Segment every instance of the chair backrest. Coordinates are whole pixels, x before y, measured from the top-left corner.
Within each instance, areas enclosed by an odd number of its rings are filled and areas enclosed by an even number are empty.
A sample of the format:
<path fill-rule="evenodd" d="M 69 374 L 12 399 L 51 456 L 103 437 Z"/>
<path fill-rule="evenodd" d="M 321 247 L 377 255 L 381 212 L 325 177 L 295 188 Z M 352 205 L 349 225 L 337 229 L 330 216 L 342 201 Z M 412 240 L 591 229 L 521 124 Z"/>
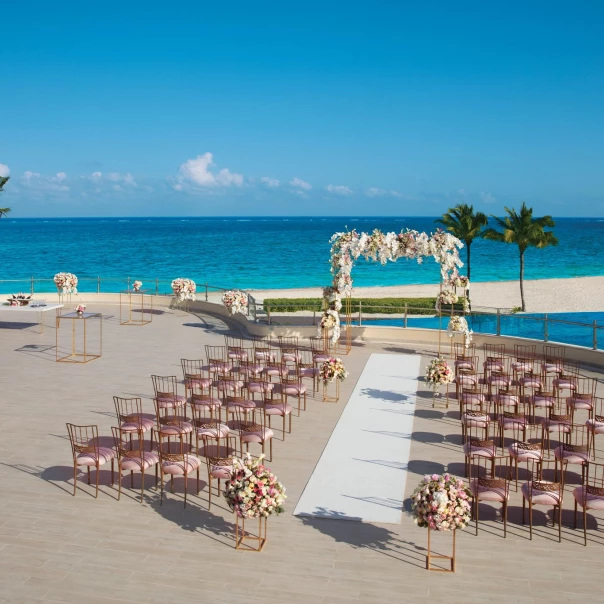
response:
<path fill-rule="evenodd" d="M 178 394 L 177 389 L 177 380 L 176 376 L 163 376 L 151 375 L 156 398 L 167 399 L 175 398 Z"/>
<path fill-rule="evenodd" d="M 566 360 L 563 363 L 562 374 L 566 376 L 578 377 L 580 373 L 580 363 L 576 361 Z"/>
<path fill-rule="evenodd" d="M 226 346 L 215 346 L 205 345 L 206 357 L 208 360 L 208 364 L 211 364 L 210 360 L 212 359 L 222 361 L 227 361 L 227 351 Z"/>
<path fill-rule="evenodd" d="M 157 434 L 158 438 L 158 451 L 160 459 L 160 463 L 169 462 L 184 462 L 185 455 L 191 452 L 191 447 L 186 440 L 186 436 L 182 433 L 176 436 L 165 432 L 160 429 Z"/>
<path fill-rule="evenodd" d="M 604 422 L 604 398 L 595 396 L 594 401 L 594 415 L 595 421 L 600 422 Z"/>
<path fill-rule="evenodd" d="M 463 388 L 461 394 L 461 399 L 465 407 L 466 406 L 476 406 L 483 405 L 486 399 L 485 395 L 481 387 L 469 387 L 467 388 Z"/>
<path fill-rule="evenodd" d="M 255 431 L 266 428 L 268 424 L 268 416 L 262 412 L 262 409 L 245 407 L 243 406 L 234 406 L 234 427 L 241 433 L 248 431 Z"/>
<path fill-rule="evenodd" d="M 590 461 L 587 464 L 585 483 L 586 490 L 588 495 L 593 495 L 599 497 L 604 497 L 604 464 Z"/>
<path fill-rule="evenodd" d="M 305 349 L 301 349 L 298 353 L 298 366 L 301 368 L 314 368 L 313 351 Z"/>
<path fill-rule="evenodd" d="M 499 389 L 495 397 L 495 402 L 498 412 L 503 413 L 504 408 L 513 407 L 518 410 L 520 404 L 520 396 L 515 389 Z"/>
<path fill-rule="evenodd" d="M 577 399 L 585 399 L 591 401 L 595 398 L 597 381 L 596 379 L 589 377 L 584 377 L 580 376 L 574 379 L 575 385 L 575 389 L 572 394 L 572 398 Z"/>
<path fill-rule="evenodd" d="M 456 361 L 459 357 L 463 357 L 467 356 L 472 357 L 476 356 L 476 343 L 470 343 L 467 347 L 462 343 L 454 343 L 454 354 Z"/>
<path fill-rule="evenodd" d="M 505 356 L 505 344 L 485 344 L 484 346 L 485 356 L 488 360 L 490 358 L 503 359 Z"/>
<path fill-rule="evenodd" d="M 256 362 L 267 364 L 271 362 L 276 356 L 274 351 L 271 346 L 270 340 L 266 340 L 262 339 L 264 340 L 255 341 L 253 351 L 253 357 Z"/>
<path fill-rule="evenodd" d="M 183 373 L 183 377 L 185 380 L 190 379 L 200 378 L 204 377 L 204 373 L 205 365 L 202 359 L 191 360 L 187 359 L 181 359 L 181 364 Z"/>
<path fill-rule="evenodd" d="M 125 398 L 114 396 L 113 398 L 118 422 L 121 423 L 123 422 L 140 423 L 142 411 L 142 399 L 137 397 L 133 398 Z"/>
<path fill-rule="evenodd" d="M 533 361 L 536 357 L 536 345 L 525 345 L 515 344 L 514 347 L 514 358 L 519 361 L 525 359 L 528 361 Z"/>
<path fill-rule="evenodd" d="M 280 377 L 281 383 L 286 384 L 300 384 L 302 379 L 301 371 L 301 367 L 297 364 L 292 366 L 288 366 L 284 363 L 282 363 L 282 368 L 283 370 Z"/>
<path fill-rule="evenodd" d="M 509 495 L 509 482 L 508 478 L 509 474 L 508 464 L 509 458 L 506 456 L 487 457 L 479 455 L 471 455 L 468 470 L 468 477 L 471 482 L 474 478 L 480 487 L 491 489 L 501 489 L 505 496 Z"/>
<path fill-rule="evenodd" d="M 486 433 L 484 427 L 478 422 L 469 422 L 467 425 L 467 440 L 471 445 L 471 449 L 479 448 L 482 449 L 487 449 L 491 450 L 491 456 L 496 456 L 496 447 L 494 438 L 487 436 L 485 439 L 485 434 L 488 435 L 489 433 L 491 422 L 490 417 L 486 423 Z"/>
<path fill-rule="evenodd" d="M 314 354 L 328 354 L 328 347 L 326 344 L 325 338 L 321 337 L 314 336 L 309 338 L 310 348 Z"/>
<path fill-rule="evenodd" d="M 227 348 L 231 347 L 236 348 L 242 348 L 244 347 L 243 338 L 242 338 L 238 336 L 237 337 L 233 336 L 225 335 L 225 344 Z"/>
<path fill-rule="evenodd" d="M 570 452 L 583 453 L 587 453 L 589 448 L 589 439 L 590 435 L 588 427 L 584 424 L 575 424 L 571 424 L 570 430 L 566 432 L 564 440 L 561 445 L 564 450 Z"/>
<path fill-rule="evenodd" d="M 566 463 L 557 460 L 529 459 L 528 464 L 531 479 L 529 483 L 529 493 L 533 490 L 545 491 L 557 494 L 559 499 L 562 500 L 564 485 L 564 472 L 559 470 L 565 469 Z M 561 478 L 558 481 L 557 476 Z"/>
<path fill-rule="evenodd" d="M 296 351 L 299 347 L 299 338 L 295 336 L 279 336 L 278 339 L 279 347 L 283 350 L 291 350 Z"/>
<path fill-rule="evenodd" d="M 91 453 L 95 454 L 97 459 L 100 458 L 98 432 L 98 426 L 94 425 L 77 425 L 69 423 L 66 424 L 74 459 L 74 461 L 79 453 Z"/>
<path fill-rule="evenodd" d="M 136 459 L 140 460 L 141 467 L 143 467 L 144 455 L 144 438 L 142 429 L 136 431 L 137 436 L 136 440 L 132 439 L 132 431 L 125 431 L 115 426 L 111 428 L 114 441 L 114 446 L 120 460 L 124 458 Z"/>
<path fill-rule="evenodd" d="M 554 363 L 559 360 L 562 361 L 565 359 L 566 348 L 563 346 L 557 346 L 545 345 L 543 348 L 543 354 L 544 362 L 549 363 Z"/>

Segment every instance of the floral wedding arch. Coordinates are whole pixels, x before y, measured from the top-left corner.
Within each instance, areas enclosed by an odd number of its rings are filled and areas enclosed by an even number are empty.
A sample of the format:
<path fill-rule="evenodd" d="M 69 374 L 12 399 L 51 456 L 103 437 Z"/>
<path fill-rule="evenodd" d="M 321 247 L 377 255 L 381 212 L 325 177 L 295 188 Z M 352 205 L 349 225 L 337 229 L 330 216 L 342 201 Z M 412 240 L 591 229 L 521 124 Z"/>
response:
<path fill-rule="evenodd" d="M 331 272 L 333 276 L 332 286 L 324 288 L 323 292 L 325 313 L 325 318 L 328 314 L 332 318 L 320 323 L 319 332 L 328 323 L 338 322 L 332 334 L 332 343 L 336 343 L 340 334 L 338 314 L 342 307 L 342 296 L 350 297 L 352 290 L 352 271 L 355 262 L 361 256 L 368 260 L 379 261 L 383 266 L 389 261 L 395 261 L 401 258 L 415 259 L 421 264 L 424 258 L 432 256 L 439 265 L 443 283 L 453 283 L 460 277 L 459 270 L 463 265 L 459 257 L 459 249 L 463 248 L 463 243 L 451 234 L 439 229 L 433 234 L 412 230 L 384 233 L 377 229 L 370 233 L 352 231 L 335 233 L 331 238 Z"/>

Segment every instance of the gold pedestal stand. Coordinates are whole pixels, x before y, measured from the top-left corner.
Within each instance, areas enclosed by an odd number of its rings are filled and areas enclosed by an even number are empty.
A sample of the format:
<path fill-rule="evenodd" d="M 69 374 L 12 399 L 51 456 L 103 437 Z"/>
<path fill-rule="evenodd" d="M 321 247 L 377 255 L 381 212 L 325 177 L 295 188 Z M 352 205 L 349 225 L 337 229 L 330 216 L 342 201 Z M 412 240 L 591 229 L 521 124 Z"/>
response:
<path fill-rule="evenodd" d="M 323 382 L 322 387 L 322 402 L 338 402 L 340 397 L 340 380 L 335 378 L 335 395 L 329 395 L 329 388 L 330 382 Z"/>
<path fill-rule="evenodd" d="M 267 518 L 262 516 L 258 518 L 258 535 L 246 534 L 246 519 L 236 515 L 235 548 L 244 551 L 261 552 L 266 544 L 267 538 Z"/>
<path fill-rule="evenodd" d="M 440 394 L 440 387 L 439 385 L 439 389 L 433 391 L 433 400 L 432 407 L 434 408 L 436 405 L 436 399 L 439 398 Z M 446 407 L 448 410 L 449 406 L 449 385 L 447 382 L 446 387 Z"/>
<path fill-rule="evenodd" d="M 56 362 L 81 363 L 87 363 L 91 361 L 102 357 L 102 313 L 80 313 L 74 312 L 56 316 Z M 62 323 L 71 323 L 71 351 L 69 354 L 62 356 L 59 351 L 60 328 Z M 98 346 L 93 348 L 94 352 L 90 352 L 90 331 L 88 324 L 93 324 L 98 321 L 99 330 L 98 335 L 99 339 Z"/>
<path fill-rule="evenodd" d="M 426 560 L 426 570 L 444 572 L 455 572 L 456 544 L 456 530 L 452 531 L 453 535 L 452 554 L 451 556 L 441 555 L 436 555 L 431 553 L 431 537 L 432 529 L 428 529 L 428 542 Z M 450 569 L 433 567 L 431 562 L 433 559 L 450 560 Z"/>
<path fill-rule="evenodd" d="M 120 325 L 145 325 L 152 322 L 153 310 L 153 298 L 148 289 L 143 290 L 124 290 L 120 291 Z M 133 297 L 140 302 L 140 308 L 136 310 L 140 311 L 140 317 L 132 317 L 133 307 Z"/>

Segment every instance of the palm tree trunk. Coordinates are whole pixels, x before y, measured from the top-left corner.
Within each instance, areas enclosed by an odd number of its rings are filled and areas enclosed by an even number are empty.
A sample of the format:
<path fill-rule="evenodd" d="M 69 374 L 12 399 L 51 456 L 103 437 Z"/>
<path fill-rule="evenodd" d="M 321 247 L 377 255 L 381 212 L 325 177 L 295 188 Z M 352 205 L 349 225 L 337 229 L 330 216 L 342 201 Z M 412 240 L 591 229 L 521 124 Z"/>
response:
<path fill-rule="evenodd" d="M 467 275 L 469 281 L 470 279 L 470 272 L 471 252 L 470 248 L 471 246 L 471 242 L 466 242 L 467 256 L 467 263 L 466 261 L 467 267 Z"/>
<path fill-rule="evenodd" d="M 524 277 L 524 250 L 520 249 L 520 274 L 519 278 L 521 298 L 521 308 L 523 312 L 526 311 L 524 293 L 523 279 Z"/>

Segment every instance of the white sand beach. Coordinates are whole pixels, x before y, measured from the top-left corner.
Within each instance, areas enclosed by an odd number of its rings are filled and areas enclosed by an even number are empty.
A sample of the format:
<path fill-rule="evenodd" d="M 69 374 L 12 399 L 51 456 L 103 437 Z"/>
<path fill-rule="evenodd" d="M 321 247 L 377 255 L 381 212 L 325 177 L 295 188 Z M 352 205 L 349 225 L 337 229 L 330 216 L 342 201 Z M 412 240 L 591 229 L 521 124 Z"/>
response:
<path fill-rule="evenodd" d="M 527 312 L 576 312 L 604 310 L 604 277 L 578 277 L 559 279 L 525 280 L 524 284 Z M 510 308 L 520 305 L 520 291 L 518 281 L 506 281 L 502 282 L 472 282 L 470 291 L 473 307 Z M 413 285 L 362 287 L 354 288 L 353 296 L 361 298 L 382 297 L 418 297 L 433 296 L 438 293 L 439 285 Z M 258 301 L 271 297 L 317 297 L 321 295 L 320 288 L 303 288 L 299 289 L 251 290 L 250 291 Z"/>

